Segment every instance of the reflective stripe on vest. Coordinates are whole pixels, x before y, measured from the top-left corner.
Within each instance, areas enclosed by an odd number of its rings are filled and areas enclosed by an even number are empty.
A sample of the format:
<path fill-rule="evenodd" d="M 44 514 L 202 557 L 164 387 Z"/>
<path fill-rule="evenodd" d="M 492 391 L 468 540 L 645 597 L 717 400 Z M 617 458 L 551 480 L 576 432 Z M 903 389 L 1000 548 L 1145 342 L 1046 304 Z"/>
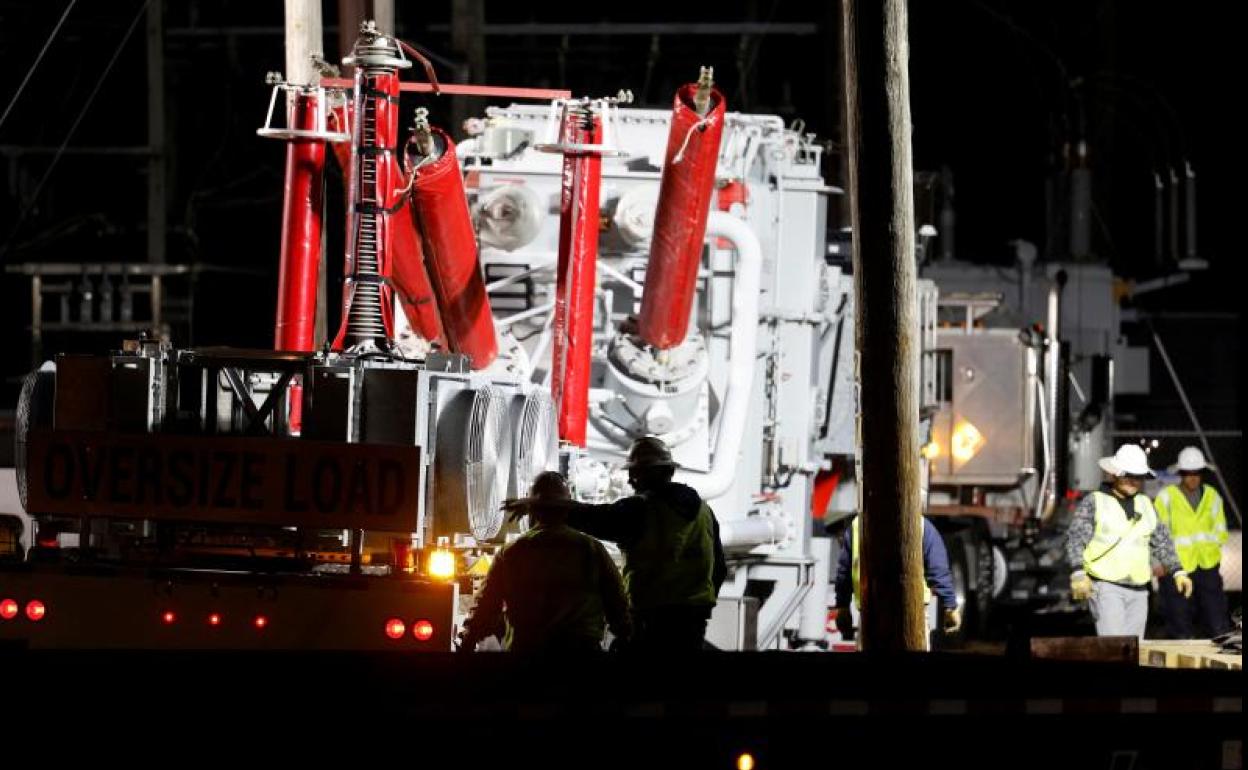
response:
<path fill-rule="evenodd" d="M 1132 521 L 1128 519 L 1119 501 L 1109 494 L 1097 491 L 1092 493 L 1095 506 L 1095 534 L 1083 552 L 1084 569 L 1091 576 L 1100 580 L 1137 585 L 1149 583 L 1152 576 L 1150 550 L 1151 535 L 1158 523 L 1157 514 L 1146 495 L 1136 495 L 1134 506 L 1138 517 Z"/>
<path fill-rule="evenodd" d="M 627 551 L 624 573 L 625 582 L 634 610 L 641 610 L 665 606 L 710 606 L 716 603 L 716 594 L 712 579 L 714 566 L 712 511 L 704 501 L 695 517 L 689 519 L 672 510 L 662 501 L 646 495 L 644 499 L 646 520 L 641 540 Z"/>
<path fill-rule="evenodd" d="M 860 578 L 860 567 L 859 548 L 860 536 L 859 517 L 855 516 L 851 523 L 851 572 L 854 600 L 860 611 L 863 605 L 861 597 Z M 930 603 L 932 596 L 930 588 L 925 581 L 923 587 L 924 591 L 923 598 L 925 606 Z M 923 567 L 926 571 L 926 561 Z"/>
<path fill-rule="evenodd" d="M 1209 569 L 1218 567 L 1221 560 L 1221 545 L 1227 538 L 1225 519 L 1221 515 L 1221 498 L 1213 488 L 1207 485 L 1202 485 L 1202 494 L 1197 507 L 1193 509 L 1185 493 L 1176 485 L 1168 485 L 1158 497 L 1158 516 L 1170 529 L 1178 555 L 1184 569 L 1190 571 L 1198 568 Z"/>

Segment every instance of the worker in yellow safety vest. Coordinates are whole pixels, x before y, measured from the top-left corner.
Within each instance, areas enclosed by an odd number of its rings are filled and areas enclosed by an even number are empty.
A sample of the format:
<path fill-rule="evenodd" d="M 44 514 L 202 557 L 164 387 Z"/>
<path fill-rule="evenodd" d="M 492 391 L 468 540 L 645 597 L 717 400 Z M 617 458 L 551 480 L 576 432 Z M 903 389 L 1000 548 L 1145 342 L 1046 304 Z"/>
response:
<path fill-rule="evenodd" d="M 624 556 L 623 574 L 631 606 L 634 630 L 630 651 L 643 653 L 696 652 L 704 649 L 707 625 L 727 571 L 718 522 L 712 510 L 695 489 L 673 480 L 678 466 L 664 441 L 652 435 L 634 440 L 625 465 L 634 494 L 606 504 L 589 504 L 566 499 L 553 500 L 517 499 L 505 501 L 502 507 L 514 518 L 552 508 L 561 509 L 569 526 L 595 538 L 616 542 Z"/>
<path fill-rule="evenodd" d="M 1143 481 L 1154 476 L 1143 449 L 1137 445 L 1125 444 L 1111 457 L 1100 458 L 1099 465 L 1111 480 L 1100 490 L 1089 493 L 1078 503 L 1067 532 L 1066 557 L 1072 568 L 1071 595 L 1075 601 L 1088 601 L 1099 636 L 1144 636 L 1148 614 L 1148 591 L 1153 576 L 1151 562 L 1156 561 L 1172 576 L 1176 589 L 1186 597 L 1192 594 L 1192 582 L 1178 559 L 1167 525 L 1159 519 L 1147 495 L 1140 494 Z"/>
<path fill-rule="evenodd" d="M 1198 619 L 1208 637 L 1216 636 L 1230 629 L 1228 604 L 1220 574 L 1221 550 L 1228 537 L 1227 525 L 1221 496 L 1213 487 L 1203 482 L 1203 471 L 1212 469 L 1199 448 L 1190 446 L 1181 450 L 1175 468 L 1180 478 L 1180 483 L 1167 485 L 1156 498 L 1154 504 L 1160 520 L 1170 528 L 1180 563 L 1192 579 L 1193 591 L 1190 599 L 1181 596 L 1170 577 L 1158 577 L 1163 612 L 1169 637 L 1177 639 L 1193 639 Z"/>

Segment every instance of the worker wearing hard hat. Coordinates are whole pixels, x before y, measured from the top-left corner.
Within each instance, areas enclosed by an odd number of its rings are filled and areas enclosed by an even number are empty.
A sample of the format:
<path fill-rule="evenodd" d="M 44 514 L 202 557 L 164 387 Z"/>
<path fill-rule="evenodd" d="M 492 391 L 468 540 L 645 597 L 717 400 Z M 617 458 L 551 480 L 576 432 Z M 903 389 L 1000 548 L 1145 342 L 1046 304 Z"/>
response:
<path fill-rule="evenodd" d="M 846 640 L 854 639 L 854 625 L 850 606 L 851 596 L 855 607 L 861 610 L 859 546 L 860 540 L 860 517 L 851 511 L 834 511 L 825 520 L 825 531 L 840 540 L 838 565 L 834 582 L 837 608 L 836 626 Z M 922 543 L 924 574 L 924 604 L 930 606 L 932 595 L 937 598 L 937 610 L 941 631 L 946 634 L 957 633 L 962 623 L 946 548 L 940 533 L 926 517 L 922 517 L 923 532 Z"/>
<path fill-rule="evenodd" d="M 1203 471 L 1212 469 L 1199 448 L 1190 446 L 1181 450 L 1175 468 L 1180 478 L 1180 483 L 1167 485 L 1156 498 L 1154 504 L 1160 521 L 1169 527 L 1180 562 L 1191 578 L 1194 588 L 1190 600 L 1181 595 L 1170 577 L 1160 577 L 1159 584 L 1163 610 L 1168 634 L 1175 639 L 1193 638 L 1194 620 L 1198 619 L 1210 638 L 1230 629 L 1229 611 L 1220 573 L 1221 547 L 1229 539 L 1222 498 L 1212 486 L 1203 483 Z"/>
<path fill-rule="evenodd" d="M 1100 458 L 1099 465 L 1111 480 L 1102 489 L 1087 494 L 1077 506 L 1067 533 L 1066 556 L 1073 569 L 1071 580 L 1072 599 L 1089 602 L 1099 636 L 1144 636 L 1148 616 L 1148 592 L 1152 576 L 1151 561 L 1157 561 L 1171 574 L 1178 591 L 1188 597 L 1192 591 L 1192 582 L 1178 559 L 1168 527 L 1159 518 L 1147 496 L 1140 493 L 1144 480 L 1153 477 L 1145 452 L 1137 445 L 1123 444 L 1112 457 Z"/>
<path fill-rule="evenodd" d="M 625 557 L 624 575 L 636 627 L 632 647 L 638 651 L 702 650 L 708 621 L 727 571 L 717 522 L 711 509 L 691 487 L 672 481 L 677 466 L 664 442 L 655 437 L 644 437 L 632 442 L 626 466 L 635 495 L 608 504 L 594 505 L 565 501 L 554 503 L 568 509 L 568 524 L 596 537 L 617 543 Z M 507 501 L 504 506 L 514 517 L 549 506 L 549 502 L 524 499 Z"/>
<path fill-rule="evenodd" d="M 502 551 L 491 566 L 484 587 L 470 618 L 466 621 L 460 649 L 471 652 L 482 639 L 500 633 L 504 612 L 508 628 L 504 645 L 507 650 L 524 653 L 601 651 L 605 625 L 617 639 L 627 639 L 632 633 L 628 603 L 619 572 L 602 543 L 566 525 L 567 508 L 536 505 L 531 512 L 532 528 Z M 534 501 L 569 499 L 569 491 L 561 474 L 546 471 L 536 478 L 530 492 Z"/>

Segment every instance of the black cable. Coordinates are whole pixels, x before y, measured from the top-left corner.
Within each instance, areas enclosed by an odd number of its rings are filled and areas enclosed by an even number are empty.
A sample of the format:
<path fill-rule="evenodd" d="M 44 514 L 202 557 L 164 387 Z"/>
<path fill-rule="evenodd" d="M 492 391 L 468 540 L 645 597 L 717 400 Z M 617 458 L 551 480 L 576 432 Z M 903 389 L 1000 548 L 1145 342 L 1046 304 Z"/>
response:
<path fill-rule="evenodd" d="M 1089 80 L 1111 80 L 1137 87 L 1141 92 L 1149 94 L 1170 120 L 1181 159 L 1188 157 L 1186 138 L 1176 112 L 1170 102 L 1154 84 L 1137 76 L 1123 73 L 1108 71 L 1102 71 L 1090 76 Z M 1132 93 L 1126 89 L 1117 87 L 1122 93 Z"/>
<path fill-rule="evenodd" d="M 101 87 L 107 78 L 151 1 L 144 0 L 138 11 L 100 76 L 62 142 L 26 206 L 21 212 L 13 229 L 0 252 L 1 255 L 7 254 L 12 243 L 29 213 L 34 207 L 39 195 L 62 155 L 72 137 L 91 106 Z"/>
<path fill-rule="evenodd" d="M 42 47 L 10 101 L 4 112 L 0 117 L 0 127 L 2 127 L 49 48 L 75 4 L 78 0 L 70 0 L 60 18 Z"/>
<path fill-rule="evenodd" d="M 837 311 L 838 319 L 836 335 L 834 341 L 833 358 L 830 371 L 824 418 L 820 438 L 827 438 L 830 422 L 836 376 L 839 365 L 839 355 L 844 323 L 844 310 L 848 300 L 848 294 L 843 294 Z"/>
<path fill-rule="evenodd" d="M 979 0 L 973 0 L 969 4 L 1006 27 L 1018 37 L 1046 56 L 1057 69 L 1061 80 L 1061 87 L 1058 91 L 1061 104 L 1061 121 L 1064 130 L 1069 131 L 1070 125 L 1070 78 L 1068 70 L 1062 58 L 1050 47 L 1044 44 L 1006 15 L 990 7 Z"/>

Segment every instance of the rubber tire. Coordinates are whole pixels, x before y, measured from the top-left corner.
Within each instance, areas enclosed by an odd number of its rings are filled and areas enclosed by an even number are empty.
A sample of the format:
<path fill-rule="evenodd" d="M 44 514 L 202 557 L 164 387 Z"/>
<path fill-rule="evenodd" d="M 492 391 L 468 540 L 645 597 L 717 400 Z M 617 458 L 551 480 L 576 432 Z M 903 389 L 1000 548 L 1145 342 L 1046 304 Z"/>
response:
<path fill-rule="evenodd" d="M 24 510 L 29 512 L 26 470 L 28 462 L 27 451 L 30 433 L 36 430 L 52 429 L 56 380 L 56 370 L 40 368 L 29 373 L 23 381 L 15 413 L 14 450 L 19 500 Z"/>
<path fill-rule="evenodd" d="M 984 639 L 988 635 L 992 604 L 993 562 L 991 541 L 979 527 L 969 527 L 959 531 L 947 540 L 951 570 L 958 571 L 964 576 L 975 575 L 975 580 L 965 582 L 965 604 L 962 609 L 963 623 L 959 632 L 946 639 L 958 646 L 969 639 Z"/>

